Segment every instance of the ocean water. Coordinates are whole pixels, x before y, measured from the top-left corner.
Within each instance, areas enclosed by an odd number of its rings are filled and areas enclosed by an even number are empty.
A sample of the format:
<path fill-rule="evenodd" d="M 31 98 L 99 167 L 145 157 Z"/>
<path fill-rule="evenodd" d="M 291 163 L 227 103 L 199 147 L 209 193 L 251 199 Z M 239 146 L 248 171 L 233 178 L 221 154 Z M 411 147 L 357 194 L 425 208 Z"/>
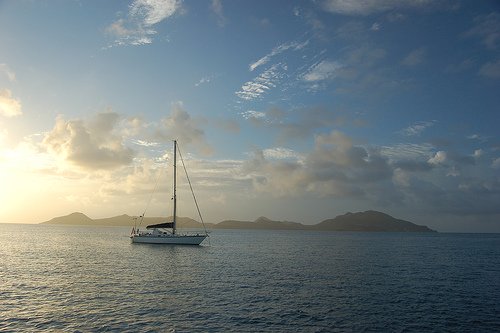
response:
<path fill-rule="evenodd" d="M 336 233 L 332 232 L 217 230 L 200 247 L 135 244 L 130 244 L 128 228 L 0 224 L 0 332 L 500 332 L 500 234 Z"/>

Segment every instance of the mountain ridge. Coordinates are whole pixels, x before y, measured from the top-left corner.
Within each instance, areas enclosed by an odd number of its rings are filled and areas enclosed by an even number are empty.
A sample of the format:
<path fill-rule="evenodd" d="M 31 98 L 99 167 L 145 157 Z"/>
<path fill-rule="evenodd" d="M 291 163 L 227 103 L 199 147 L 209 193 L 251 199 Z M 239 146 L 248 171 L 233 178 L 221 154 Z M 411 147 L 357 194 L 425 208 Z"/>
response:
<path fill-rule="evenodd" d="M 408 221 L 400 219 L 397 219 L 387 214 L 377 211 L 369 210 L 369 211 L 353 213 L 349 212 L 343 215 L 339 215 L 333 219 L 327 219 L 314 226 L 320 230 L 345 231 L 357 231 L 380 232 L 385 232 L 389 231 L 394 232 L 431 232 L 435 231 L 426 226 L 418 225 Z"/>
<path fill-rule="evenodd" d="M 327 219 L 312 225 L 306 225 L 301 223 L 289 221 L 274 221 L 266 217 L 262 216 L 253 221 L 225 220 L 218 223 L 205 223 L 205 226 L 210 229 L 253 229 L 276 230 L 307 230 L 330 231 L 349 231 L 372 232 L 437 232 L 425 226 L 420 225 L 404 220 L 395 218 L 385 213 L 371 210 L 353 213 L 349 212 L 331 219 Z M 42 222 L 42 224 L 71 225 L 117 226 L 134 226 L 134 218 L 139 219 L 141 217 L 133 217 L 126 214 L 107 218 L 92 219 L 80 212 L 76 212 L 65 216 L 56 217 L 48 221 Z M 178 225 L 179 228 L 203 228 L 201 223 L 188 217 L 177 217 Z M 171 221 L 173 217 L 144 217 L 140 226 L 145 227 L 148 225 Z"/>

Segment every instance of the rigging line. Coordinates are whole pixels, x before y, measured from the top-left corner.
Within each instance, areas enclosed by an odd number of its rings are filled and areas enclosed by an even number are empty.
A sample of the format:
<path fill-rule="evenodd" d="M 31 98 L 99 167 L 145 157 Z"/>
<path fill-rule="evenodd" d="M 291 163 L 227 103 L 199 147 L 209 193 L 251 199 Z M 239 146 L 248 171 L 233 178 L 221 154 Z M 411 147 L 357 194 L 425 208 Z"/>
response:
<path fill-rule="evenodd" d="M 177 144 L 177 149 L 179 153 L 179 154 L 188 182 L 197 210 L 204 229 L 206 235 L 208 235 L 205 224 L 198 205 L 197 200 L 190 181 L 184 161 L 182 157 L 182 155 L 178 145 Z"/>
<path fill-rule="evenodd" d="M 155 185 L 151 193 L 145 209 L 143 213 L 140 217 L 141 219 L 139 225 L 140 226 L 141 226 L 145 216 L 145 214 L 149 207 L 152 200 L 152 198 L 158 186 L 158 182 L 161 172 L 161 168 L 156 177 L 155 184 Z"/>

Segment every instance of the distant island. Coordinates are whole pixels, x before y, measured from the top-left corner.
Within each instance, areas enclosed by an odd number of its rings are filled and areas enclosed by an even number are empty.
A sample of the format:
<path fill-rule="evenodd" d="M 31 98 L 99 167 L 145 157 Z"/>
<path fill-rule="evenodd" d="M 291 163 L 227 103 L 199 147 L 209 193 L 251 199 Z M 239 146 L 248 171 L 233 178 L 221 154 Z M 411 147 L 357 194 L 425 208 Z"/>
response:
<path fill-rule="evenodd" d="M 254 221 L 225 220 L 218 223 L 204 223 L 208 229 L 256 229 L 279 230 L 303 230 L 336 231 L 379 232 L 437 232 L 425 226 L 418 225 L 411 222 L 395 218 L 387 214 L 376 211 L 370 210 L 365 212 L 347 213 L 336 217 L 332 219 L 328 219 L 313 225 L 306 225 L 301 223 L 288 221 L 274 221 L 264 217 L 260 217 Z M 57 217 L 41 224 L 73 225 L 114 226 L 134 226 L 134 217 L 127 215 L 121 215 L 108 218 L 92 219 L 82 213 L 76 212 L 65 216 Z M 202 229 L 202 223 L 187 217 L 178 217 L 177 219 L 179 228 L 187 228 Z M 144 227 L 151 224 L 155 224 L 167 221 L 171 221 L 172 217 L 144 217 L 142 224 Z"/>

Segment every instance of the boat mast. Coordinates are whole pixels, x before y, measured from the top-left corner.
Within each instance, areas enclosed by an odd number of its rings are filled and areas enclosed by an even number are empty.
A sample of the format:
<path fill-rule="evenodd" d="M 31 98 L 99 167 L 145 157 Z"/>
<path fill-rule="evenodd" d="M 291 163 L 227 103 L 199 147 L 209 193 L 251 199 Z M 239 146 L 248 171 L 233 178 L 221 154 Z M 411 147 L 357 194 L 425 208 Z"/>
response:
<path fill-rule="evenodd" d="M 173 234 L 176 234 L 176 206 L 177 202 L 176 201 L 176 156 L 177 146 L 177 142 L 178 141 L 174 140 L 174 152 L 173 171 Z"/>

